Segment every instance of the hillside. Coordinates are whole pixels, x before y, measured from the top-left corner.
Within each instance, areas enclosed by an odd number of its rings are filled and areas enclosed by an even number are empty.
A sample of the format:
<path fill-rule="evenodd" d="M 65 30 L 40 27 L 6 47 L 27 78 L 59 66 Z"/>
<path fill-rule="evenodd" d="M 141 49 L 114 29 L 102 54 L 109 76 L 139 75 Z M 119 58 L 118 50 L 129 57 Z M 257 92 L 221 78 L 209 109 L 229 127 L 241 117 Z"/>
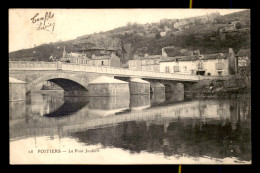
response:
<path fill-rule="evenodd" d="M 67 52 L 73 52 L 77 50 L 76 44 L 86 48 L 97 47 L 113 48 L 118 50 L 117 55 L 121 58 L 122 64 L 133 58 L 135 54 L 141 55 L 141 56 L 147 53 L 151 55 L 161 54 L 161 48 L 168 46 L 174 46 L 180 49 L 195 50 L 199 49 L 202 54 L 208 53 L 227 52 L 229 47 L 233 48 L 235 52 L 242 48 L 250 48 L 250 11 L 247 10 L 239 12 L 222 16 L 216 13 L 212 14 L 179 20 L 177 19 L 163 19 L 159 22 L 141 25 L 142 24 L 129 23 L 125 26 L 120 27 L 112 30 L 95 34 L 85 35 L 69 41 L 52 43 L 53 44 L 45 44 L 29 49 L 25 49 L 9 53 L 9 59 L 23 61 L 27 60 L 36 61 L 50 61 L 49 57 L 53 56 L 58 58 L 62 56 L 63 47 L 65 46 Z"/>

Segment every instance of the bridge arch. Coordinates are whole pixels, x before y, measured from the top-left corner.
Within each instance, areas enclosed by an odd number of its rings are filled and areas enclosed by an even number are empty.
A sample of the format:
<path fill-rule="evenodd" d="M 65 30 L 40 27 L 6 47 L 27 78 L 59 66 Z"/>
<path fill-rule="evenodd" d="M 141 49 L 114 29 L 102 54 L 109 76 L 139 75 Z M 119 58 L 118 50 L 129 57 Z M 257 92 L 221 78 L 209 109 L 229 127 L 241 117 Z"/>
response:
<path fill-rule="evenodd" d="M 56 84 L 66 91 L 87 91 L 88 81 L 87 79 L 82 79 L 69 74 L 57 73 L 53 73 L 55 74 L 50 74 L 39 77 L 28 83 L 26 87 L 26 92 L 28 92 L 32 90 L 36 85 L 46 81 L 50 81 Z"/>

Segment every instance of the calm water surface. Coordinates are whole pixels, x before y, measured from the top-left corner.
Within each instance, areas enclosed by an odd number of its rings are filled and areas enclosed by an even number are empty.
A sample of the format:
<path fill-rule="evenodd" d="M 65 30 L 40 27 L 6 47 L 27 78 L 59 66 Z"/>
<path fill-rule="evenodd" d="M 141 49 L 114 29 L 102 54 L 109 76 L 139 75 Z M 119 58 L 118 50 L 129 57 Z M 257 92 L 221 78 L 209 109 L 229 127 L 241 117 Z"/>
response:
<path fill-rule="evenodd" d="M 51 92 L 47 94 L 33 93 L 27 96 L 26 102 L 10 102 L 10 147 L 11 163 L 69 163 L 88 164 L 97 163 L 106 164 L 117 163 L 121 164 L 134 163 L 154 164 L 158 163 L 181 164 L 251 164 L 251 104 L 249 95 L 239 96 L 241 98 L 220 100 L 215 99 L 199 100 L 187 100 L 180 96 L 164 95 L 138 96 L 132 96 L 128 98 L 102 97 L 64 97 L 63 93 Z"/>

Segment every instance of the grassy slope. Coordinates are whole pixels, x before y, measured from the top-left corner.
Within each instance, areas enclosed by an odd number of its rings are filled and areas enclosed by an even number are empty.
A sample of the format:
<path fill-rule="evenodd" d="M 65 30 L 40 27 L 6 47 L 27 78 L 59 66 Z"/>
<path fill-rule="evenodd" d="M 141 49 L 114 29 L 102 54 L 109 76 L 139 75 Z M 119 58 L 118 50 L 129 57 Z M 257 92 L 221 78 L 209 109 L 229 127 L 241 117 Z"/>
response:
<path fill-rule="evenodd" d="M 133 48 L 134 52 L 139 48 L 146 47 L 147 49 L 146 53 L 153 55 L 157 54 L 161 54 L 161 48 L 167 46 L 173 45 L 177 47 L 194 50 L 199 49 L 201 53 L 205 53 L 226 52 L 230 47 L 234 48 L 235 52 L 244 47 L 250 47 L 250 33 L 247 31 L 233 32 L 225 34 L 225 39 L 221 38 L 219 31 L 218 33 L 220 27 L 224 26 L 233 21 L 238 20 L 242 22 L 248 22 L 250 13 L 247 11 L 243 11 L 241 12 L 233 13 L 225 16 L 221 16 L 219 20 L 222 21 L 218 24 L 208 24 L 191 26 L 188 30 L 176 33 L 174 36 L 168 37 L 164 37 L 160 38 L 140 36 L 136 34 L 112 35 L 116 38 L 120 38 L 123 44 L 131 44 Z M 19 50 L 20 51 L 11 52 L 9 55 L 10 60 L 30 60 L 49 61 L 49 57 L 52 55 L 55 57 L 62 57 L 63 46 L 66 46 L 66 51 L 71 53 L 74 49 L 72 42 L 78 39 L 76 39 L 71 41 L 52 43 L 54 44 L 46 44 L 35 47 L 35 48 Z M 106 35 L 112 34 L 119 30 L 122 31 L 128 27 L 122 27 L 106 32 Z M 57 49 L 58 46 L 61 49 Z M 35 54 L 33 53 L 35 50 Z"/>

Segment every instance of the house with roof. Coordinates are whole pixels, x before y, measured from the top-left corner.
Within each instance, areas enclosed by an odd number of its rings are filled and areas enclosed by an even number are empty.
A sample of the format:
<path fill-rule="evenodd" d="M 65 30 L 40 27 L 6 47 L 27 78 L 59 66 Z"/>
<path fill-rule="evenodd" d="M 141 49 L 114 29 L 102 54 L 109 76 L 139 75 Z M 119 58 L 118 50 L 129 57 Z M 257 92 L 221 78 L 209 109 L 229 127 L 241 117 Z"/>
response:
<path fill-rule="evenodd" d="M 134 70 L 148 71 L 159 72 L 159 65 L 160 59 L 163 57 L 160 55 L 146 55 L 146 56 L 139 59 L 131 60 L 129 60 L 129 69 Z"/>
<path fill-rule="evenodd" d="M 180 56 L 170 57 L 165 58 L 160 61 L 160 72 L 179 74 L 196 75 L 220 76 L 225 76 L 229 75 L 229 72 L 228 59 L 231 58 L 229 53 L 216 53 L 218 54 L 197 55 Z"/>
<path fill-rule="evenodd" d="M 120 62 L 120 58 L 118 57 L 113 53 L 111 55 L 97 56 L 93 54 L 92 53 L 92 58 L 88 60 L 88 65 L 95 66 L 99 66 L 116 67 L 120 67 L 121 63 Z"/>
<path fill-rule="evenodd" d="M 97 57 L 95 54 L 91 54 L 91 56 L 89 59 L 86 54 L 82 52 L 80 53 L 70 52 L 72 53 L 67 54 L 64 47 L 63 57 L 61 59 L 62 62 L 65 62 L 79 64 L 84 64 L 94 66 L 101 66 L 116 67 L 120 67 L 121 63 L 120 62 L 120 58 L 116 56 L 114 52 L 112 52 L 116 49 L 110 49 L 107 51 L 113 51 L 110 53 L 99 54 Z M 99 50 L 104 50 L 100 48 Z"/>

